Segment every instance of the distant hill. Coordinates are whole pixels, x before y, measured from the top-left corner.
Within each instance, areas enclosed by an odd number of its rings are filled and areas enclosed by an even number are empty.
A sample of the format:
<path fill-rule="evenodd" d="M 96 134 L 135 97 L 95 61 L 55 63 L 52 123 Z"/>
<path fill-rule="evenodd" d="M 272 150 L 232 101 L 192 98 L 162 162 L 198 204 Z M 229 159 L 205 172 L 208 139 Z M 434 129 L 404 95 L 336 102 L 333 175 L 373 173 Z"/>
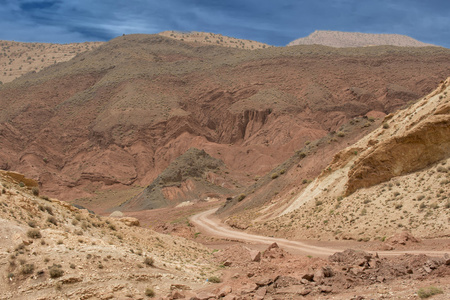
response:
<path fill-rule="evenodd" d="M 418 47 L 435 46 L 435 45 L 423 43 L 405 35 L 393 34 L 377 34 L 353 32 L 327 31 L 316 30 L 313 33 L 306 37 L 297 39 L 289 43 L 287 46 L 302 45 L 311 45 L 315 44 L 336 47 L 362 47 L 373 46 L 388 45 L 406 47 Z"/>
<path fill-rule="evenodd" d="M 267 44 L 255 41 L 249 40 L 239 39 L 232 37 L 224 36 L 220 34 L 211 33 L 205 32 L 194 32 L 165 31 L 158 34 L 159 35 L 183 41 L 199 43 L 207 45 L 217 45 L 225 47 L 253 50 L 271 47 L 274 47 Z"/>

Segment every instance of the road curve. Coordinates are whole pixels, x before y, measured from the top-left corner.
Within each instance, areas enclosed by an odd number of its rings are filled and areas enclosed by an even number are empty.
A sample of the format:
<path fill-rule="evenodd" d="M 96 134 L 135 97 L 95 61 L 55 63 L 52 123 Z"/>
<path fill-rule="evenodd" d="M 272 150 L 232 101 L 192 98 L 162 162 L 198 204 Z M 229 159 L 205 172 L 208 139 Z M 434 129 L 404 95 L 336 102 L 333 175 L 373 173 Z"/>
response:
<path fill-rule="evenodd" d="M 297 241 L 292 241 L 280 238 L 269 237 L 250 234 L 232 229 L 224 224 L 217 218 L 216 219 L 213 215 L 218 208 L 214 208 L 195 215 L 190 218 L 191 222 L 202 231 L 212 236 L 238 240 L 246 242 L 264 244 L 271 244 L 275 242 L 280 246 L 288 250 L 298 253 L 320 257 L 326 257 L 342 250 L 338 249 L 321 247 L 309 245 L 305 243 Z M 425 251 L 416 250 L 412 251 L 376 251 L 378 255 L 383 257 L 407 254 L 425 254 L 431 256 L 442 256 L 450 251 Z M 375 253 L 375 251 L 366 251 L 368 252 Z"/>

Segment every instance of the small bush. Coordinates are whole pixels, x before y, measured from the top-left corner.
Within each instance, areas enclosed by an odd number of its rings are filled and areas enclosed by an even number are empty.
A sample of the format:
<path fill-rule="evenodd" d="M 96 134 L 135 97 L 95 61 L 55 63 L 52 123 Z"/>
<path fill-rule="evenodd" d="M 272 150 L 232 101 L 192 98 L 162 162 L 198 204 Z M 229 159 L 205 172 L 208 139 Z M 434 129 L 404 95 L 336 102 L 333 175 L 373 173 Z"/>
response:
<path fill-rule="evenodd" d="M 42 237 L 39 229 L 31 229 L 27 231 L 27 236 L 30 238 L 37 239 Z"/>
<path fill-rule="evenodd" d="M 241 200 L 245 199 L 246 195 L 244 194 L 240 194 L 237 199 L 239 201 L 243 201 Z"/>
<path fill-rule="evenodd" d="M 149 288 L 148 287 L 145 291 L 145 295 L 148 297 L 154 297 L 155 295 L 155 293 L 153 289 Z"/>
<path fill-rule="evenodd" d="M 35 228 L 37 226 L 37 222 L 33 220 L 28 221 L 27 223 L 30 227 Z"/>
<path fill-rule="evenodd" d="M 26 185 L 22 182 L 20 182 L 19 185 L 20 187 L 24 187 Z"/>
<path fill-rule="evenodd" d="M 344 137 L 345 135 L 345 133 L 340 131 L 337 133 L 338 138 L 339 137 Z"/>
<path fill-rule="evenodd" d="M 51 278 L 58 278 L 62 276 L 63 276 L 64 272 L 61 268 L 62 267 L 56 266 L 58 265 L 53 265 L 53 266 L 49 268 L 49 274 Z"/>
<path fill-rule="evenodd" d="M 39 188 L 37 187 L 33 187 L 32 190 L 33 195 L 35 196 L 39 196 Z"/>
<path fill-rule="evenodd" d="M 271 176 L 272 179 L 274 179 L 278 178 L 279 174 L 277 173 L 273 173 Z"/>
<path fill-rule="evenodd" d="M 417 293 L 419 297 L 423 299 L 424 298 L 428 298 L 434 295 L 439 294 L 443 294 L 443 291 L 440 289 L 433 286 L 428 287 L 419 289 L 418 293 Z"/>
<path fill-rule="evenodd" d="M 144 260 L 144 263 L 149 266 L 154 266 L 154 259 L 150 257 L 146 257 Z"/>
<path fill-rule="evenodd" d="M 384 123 L 383 126 L 384 129 L 388 129 L 390 127 L 388 123 Z"/>
<path fill-rule="evenodd" d="M 57 226 L 58 224 L 57 219 L 55 217 L 51 216 L 47 218 L 47 222 L 51 223 L 52 224 Z"/>
<path fill-rule="evenodd" d="M 44 207 L 45 210 L 51 215 L 53 215 L 53 208 L 52 207 L 47 205 L 47 206 Z"/>
<path fill-rule="evenodd" d="M 25 275 L 31 274 L 33 273 L 35 268 L 34 264 L 27 264 L 23 265 L 20 271 L 23 274 L 27 274 Z"/>
<path fill-rule="evenodd" d="M 302 152 L 298 152 L 298 156 L 301 158 L 305 158 L 306 157 L 306 153 Z"/>
<path fill-rule="evenodd" d="M 212 276 L 208 278 L 208 282 L 215 283 L 221 283 L 221 279 L 219 277 L 215 276 Z"/>

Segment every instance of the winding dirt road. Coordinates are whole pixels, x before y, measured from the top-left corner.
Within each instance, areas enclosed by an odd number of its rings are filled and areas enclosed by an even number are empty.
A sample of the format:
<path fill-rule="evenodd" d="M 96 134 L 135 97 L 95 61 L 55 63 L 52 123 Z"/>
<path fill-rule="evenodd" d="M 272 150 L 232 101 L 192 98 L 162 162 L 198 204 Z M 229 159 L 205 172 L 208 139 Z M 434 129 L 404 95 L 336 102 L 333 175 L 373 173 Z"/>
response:
<path fill-rule="evenodd" d="M 212 236 L 231 239 L 238 240 L 250 243 L 267 244 L 271 244 L 275 242 L 282 247 L 293 252 L 320 257 L 326 257 L 342 250 L 338 249 L 321 247 L 309 245 L 305 243 L 297 241 L 290 241 L 285 239 L 262 236 L 250 234 L 243 232 L 234 230 L 224 224 L 217 218 L 213 215 L 218 208 L 215 208 L 195 215 L 190 218 L 191 222 L 203 232 Z M 416 250 L 412 251 L 377 251 L 378 255 L 383 257 L 407 254 L 425 254 L 431 256 L 442 256 L 450 251 L 423 251 Z M 375 251 L 367 251 L 370 252 L 375 253 Z"/>

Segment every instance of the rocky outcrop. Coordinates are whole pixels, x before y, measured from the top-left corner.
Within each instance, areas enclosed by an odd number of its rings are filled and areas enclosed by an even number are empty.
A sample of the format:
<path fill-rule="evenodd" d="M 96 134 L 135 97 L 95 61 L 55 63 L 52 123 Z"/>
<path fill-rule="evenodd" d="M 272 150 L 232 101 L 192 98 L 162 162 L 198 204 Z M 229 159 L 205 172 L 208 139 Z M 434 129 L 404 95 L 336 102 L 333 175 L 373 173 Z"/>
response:
<path fill-rule="evenodd" d="M 349 173 L 346 194 L 350 194 L 359 188 L 368 187 L 388 180 L 394 176 L 398 176 L 422 169 L 432 164 L 450 156 L 450 99 L 449 90 L 450 78 L 438 88 L 439 93 L 433 93 L 397 115 L 395 119 L 387 118 L 383 126 L 384 130 L 378 134 L 379 143 L 371 146 L 357 159 Z"/>

